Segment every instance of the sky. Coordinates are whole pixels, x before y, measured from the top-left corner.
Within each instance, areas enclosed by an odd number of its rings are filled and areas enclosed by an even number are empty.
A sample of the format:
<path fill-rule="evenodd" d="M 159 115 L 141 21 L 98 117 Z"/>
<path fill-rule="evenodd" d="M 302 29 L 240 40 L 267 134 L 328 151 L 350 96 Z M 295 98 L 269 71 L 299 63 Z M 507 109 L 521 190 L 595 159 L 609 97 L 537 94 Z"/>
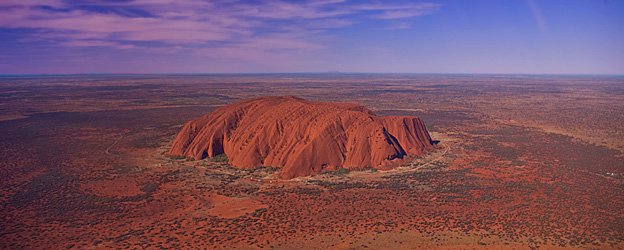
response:
<path fill-rule="evenodd" d="M 293 1 L 279 0 L 254 1 L 218 0 L 98 0 L 80 1 L 58 0 L 0 0 L 0 74 L 147 73 L 251 73 L 296 72 L 446 73 L 575 74 L 624 74 L 624 0 L 454 0 L 406 1 L 346 0 Z"/>

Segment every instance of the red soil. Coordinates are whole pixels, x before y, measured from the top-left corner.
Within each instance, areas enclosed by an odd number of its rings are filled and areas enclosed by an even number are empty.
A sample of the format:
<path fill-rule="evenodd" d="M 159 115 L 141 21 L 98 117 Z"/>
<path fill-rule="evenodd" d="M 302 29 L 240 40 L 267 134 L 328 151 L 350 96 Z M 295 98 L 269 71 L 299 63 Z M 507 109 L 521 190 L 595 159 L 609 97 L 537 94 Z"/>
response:
<path fill-rule="evenodd" d="M 137 182 L 131 177 L 121 177 L 116 179 L 108 180 L 99 180 L 93 181 L 80 185 L 81 189 L 87 192 L 98 196 L 105 197 L 113 197 L 117 196 L 122 197 L 129 197 L 138 195 L 143 194 Z"/>
<path fill-rule="evenodd" d="M 231 197 L 215 194 L 210 197 L 210 201 L 212 208 L 208 210 L 208 214 L 219 217 L 224 218 L 237 218 L 255 211 L 262 208 L 267 208 L 267 206 L 253 199 L 249 198 L 241 198 Z"/>
<path fill-rule="evenodd" d="M 170 151 L 171 155 L 192 157 L 198 159 L 224 154 L 228 156 L 230 164 L 242 168 L 254 168 L 260 166 L 269 166 L 281 168 L 281 177 L 286 179 L 314 174 L 339 168 L 356 169 L 370 168 L 389 169 L 408 156 L 418 156 L 432 149 L 431 139 L 423 123 L 419 118 L 411 116 L 396 116 L 378 117 L 365 107 L 348 103 L 313 102 L 294 97 L 264 97 L 236 103 L 222 107 L 211 113 L 186 123 L 176 138 Z"/>

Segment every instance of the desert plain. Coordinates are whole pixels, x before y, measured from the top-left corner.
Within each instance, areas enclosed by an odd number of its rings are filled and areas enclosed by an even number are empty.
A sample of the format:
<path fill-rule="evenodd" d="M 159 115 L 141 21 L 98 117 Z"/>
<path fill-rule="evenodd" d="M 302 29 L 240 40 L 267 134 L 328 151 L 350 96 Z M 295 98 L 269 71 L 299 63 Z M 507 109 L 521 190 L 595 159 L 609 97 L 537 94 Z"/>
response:
<path fill-rule="evenodd" d="M 622 76 L 383 74 L 218 74 L 210 75 L 96 75 L 0 76 L 0 249 L 122 248 L 299 249 L 620 249 L 624 247 L 624 80 Z M 435 144 L 432 152 L 391 170 L 329 171 L 316 175 L 283 180 L 270 165 L 245 170 L 228 165 L 227 156 L 199 160 L 167 156 L 173 140 L 185 122 L 208 113 L 217 108 L 244 99 L 277 95 L 298 97 L 316 101 L 351 102 L 365 106 L 379 116 L 417 116 L 423 120 Z"/>

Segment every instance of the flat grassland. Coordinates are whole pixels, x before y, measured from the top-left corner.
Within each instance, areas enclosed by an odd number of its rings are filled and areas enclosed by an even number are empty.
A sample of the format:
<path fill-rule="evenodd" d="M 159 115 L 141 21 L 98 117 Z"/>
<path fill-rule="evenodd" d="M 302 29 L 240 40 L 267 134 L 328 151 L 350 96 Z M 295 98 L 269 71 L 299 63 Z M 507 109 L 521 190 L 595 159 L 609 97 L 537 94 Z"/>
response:
<path fill-rule="evenodd" d="M 624 78 L 602 76 L 450 75 L 351 74 L 261 74 L 257 75 L 4 76 L 0 81 L 0 249 L 30 248 L 201 247 L 214 248 L 334 249 L 498 248 L 599 249 L 624 248 Z M 438 150 L 403 167 L 389 171 L 340 171 L 285 181 L 275 178 L 275 169 L 265 166 L 244 170 L 231 167 L 222 159 L 192 160 L 169 158 L 164 153 L 183 123 L 225 104 L 242 99 L 266 95 L 293 95 L 313 100 L 359 102 L 380 115 L 415 115 L 424 119 Z"/>

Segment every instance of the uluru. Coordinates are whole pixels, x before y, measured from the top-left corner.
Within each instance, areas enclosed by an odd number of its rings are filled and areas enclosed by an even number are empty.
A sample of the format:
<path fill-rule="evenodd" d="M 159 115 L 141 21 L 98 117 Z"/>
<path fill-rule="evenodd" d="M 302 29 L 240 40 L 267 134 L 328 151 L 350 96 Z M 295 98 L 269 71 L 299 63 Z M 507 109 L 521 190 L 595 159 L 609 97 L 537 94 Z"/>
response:
<path fill-rule="evenodd" d="M 174 156 L 192 157 L 196 160 L 226 154 L 230 165 L 247 169 L 262 166 L 270 166 L 280 169 L 280 177 L 285 179 L 316 174 L 341 168 L 356 170 L 371 168 L 385 170 L 401 164 L 407 159 L 425 154 L 433 149 L 432 141 L 423 121 L 415 116 L 378 116 L 363 106 L 351 103 L 321 102 L 311 101 L 291 96 L 272 96 L 246 100 L 221 107 L 208 114 L 186 123 L 176 137 L 168 154 Z"/>

